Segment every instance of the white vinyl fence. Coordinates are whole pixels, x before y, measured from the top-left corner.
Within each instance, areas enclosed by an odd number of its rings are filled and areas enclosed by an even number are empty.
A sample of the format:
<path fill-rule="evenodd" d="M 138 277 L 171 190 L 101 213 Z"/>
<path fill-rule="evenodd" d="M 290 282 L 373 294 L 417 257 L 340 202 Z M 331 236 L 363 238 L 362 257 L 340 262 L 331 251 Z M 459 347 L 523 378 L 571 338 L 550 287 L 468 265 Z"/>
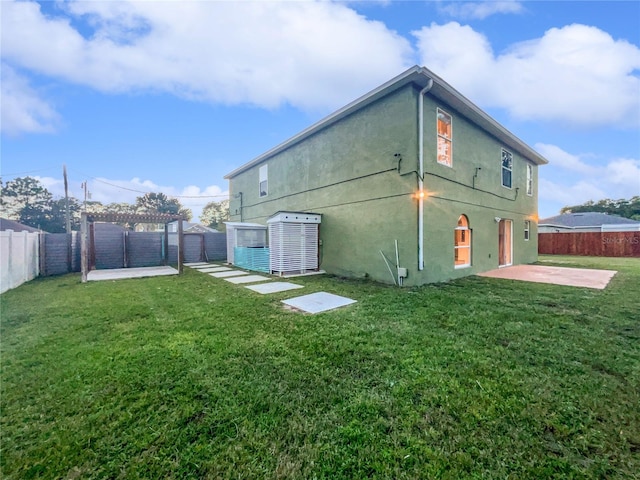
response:
<path fill-rule="evenodd" d="M 23 232 L 15 232 L 11 230 L 0 231 L 0 294 L 14 288 L 38 276 L 39 272 L 39 233 Z"/>

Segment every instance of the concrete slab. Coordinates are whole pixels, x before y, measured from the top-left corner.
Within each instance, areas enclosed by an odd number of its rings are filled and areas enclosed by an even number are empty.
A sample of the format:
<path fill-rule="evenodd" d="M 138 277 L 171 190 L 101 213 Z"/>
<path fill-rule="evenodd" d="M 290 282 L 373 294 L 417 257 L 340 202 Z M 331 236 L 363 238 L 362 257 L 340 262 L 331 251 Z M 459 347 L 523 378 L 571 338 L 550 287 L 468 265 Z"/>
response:
<path fill-rule="evenodd" d="M 241 276 L 226 278 L 224 280 L 235 284 L 254 283 L 265 281 L 270 281 L 271 279 L 267 277 L 259 275 L 248 275 L 246 276 Z"/>
<path fill-rule="evenodd" d="M 199 266 L 202 265 L 208 265 L 208 263 L 204 262 L 191 262 L 189 263 L 184 263 L 184 266 L 193 267 Z"/>
<path fill-rule="evenodd" d="M 295 284 L 287 282 L 270 282 L 256 285 L 246 286 L 245 288 L 249 289 L 261 294 L 268 294 L 281 292 L 296 289 L 303 288 L 302 285 Z"/>
<path fill-rule="evenodd" d="M 233 269 L 226 267 L 215 266 L 211 266 L 213 267 L 200 268 L 197 270 L 203 273 L 209 273 L 220 272 L 229 271 Z"/>
<path fill-rule="evenodd" d="M 218 267 L 220 266 L 219 264 L 211 263 L 205 263 L 207 264 L 198 265 L 191 267 L 198 270 L 214 267 Z"/>
<path fill-rule="evenodd" d="M 316 293 L 281 301 L 283 303 L 294 308 L 313 314 L 318 313 L 348 305 L 357 302 L 354 300 L 325 292 L 318 292 Z"/>
<path fill-rule="evenodd" d="M 506 267 L 479 274 L 479 276 L 542 283 L 599 289 L 604 289 L 617 271 L 548 266 L 534 265 L 518 265 L 516 266 Z"/>
<path fill-rule="evenodd" d="M 93 281 L 114 280 L 136 278 L 171 275 L 176 275 L 180 273 L 175 269 L 169 266 L 158 266 L 156 267 L 150 267 L 130 268 L 116 269 L 94 270 L 90 271 L 87 276 L 87 281 Z"/>
<path fill-rule="evenodd" d="M 248 272 L 233 270 L 229 270 L 231 271 L 226 271 L 215 273 L 210 273 L 209 275 L 216 278 L 222 278 L 235 277 L 245 275 L 249 274 L 248 273 Z"/>

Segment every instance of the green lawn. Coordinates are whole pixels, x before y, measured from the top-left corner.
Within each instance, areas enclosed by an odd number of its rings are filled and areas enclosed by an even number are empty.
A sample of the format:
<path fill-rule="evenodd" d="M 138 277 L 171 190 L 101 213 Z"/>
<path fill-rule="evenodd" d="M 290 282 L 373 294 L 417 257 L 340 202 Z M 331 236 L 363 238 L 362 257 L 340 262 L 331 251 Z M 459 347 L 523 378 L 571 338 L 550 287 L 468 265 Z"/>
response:
<path fill-rule="evenodd" d="M 1 295 L 1 477 L 7 479 L 52 478 L 234 478 L 337 479 L 384 478 L 512 478 L 636 478 L 640 469 L 640 260 L 544 256 L 541 263 L 620 270 L 605 291 L 473 277 L 444 284 L 402 289 L 326 276 L 296 279 L 306 289 L 266 296 L 189 269 L 183 276 L 81 284 L 78 275 L 39 279 Z M 336 293 L 358 300 L 352 306 L 313 316 L 285 310 L 279 300 L 316 291 Z"/>

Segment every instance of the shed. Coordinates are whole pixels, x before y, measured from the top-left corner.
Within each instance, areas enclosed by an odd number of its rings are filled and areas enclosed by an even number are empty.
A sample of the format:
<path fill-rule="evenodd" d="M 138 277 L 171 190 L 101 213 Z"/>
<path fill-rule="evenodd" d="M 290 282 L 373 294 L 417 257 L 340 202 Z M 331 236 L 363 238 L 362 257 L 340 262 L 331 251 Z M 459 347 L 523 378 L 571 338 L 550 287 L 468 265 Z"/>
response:
<path fill-rule="evenodd" d="M 269 236 L 270 258 L 270 272 L 281 275 L 297 273 L 303 274 L 312 271 L 317 271 L 319 266 L 319 226 L 321 222 L 321 215 L 315 213 L 293 212 L 282 211 L 273 215 L 267 220 Z"/>

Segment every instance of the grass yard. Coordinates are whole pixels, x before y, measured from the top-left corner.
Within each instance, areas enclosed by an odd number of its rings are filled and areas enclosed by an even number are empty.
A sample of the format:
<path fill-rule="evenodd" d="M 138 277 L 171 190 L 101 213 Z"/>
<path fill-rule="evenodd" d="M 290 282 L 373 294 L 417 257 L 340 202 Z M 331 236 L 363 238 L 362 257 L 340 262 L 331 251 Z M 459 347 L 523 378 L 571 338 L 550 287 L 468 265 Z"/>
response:
<path fill-rule="evenodd" d="M 349 479 L 372 478 L 491 478 L 530 479 L 553 478 L 639 478 L 640 466 L 640 259 L 541 257 L 541 263 L 620 270 L 605 291 L 473 277 L 442 284 L 403 289 L 324 276 L 295 279 L 305 289 L 266 296 L 189 269 L 181 276 L 81 284 L 79 275 L 39 279 L 1 295 L 1 474 L 4 479 L 142 478 L 157 479 L 218 478 Z M 284 310 L 279 300 L 322 290 L 356 299 L 358 304 L 314 316 Z"/>

